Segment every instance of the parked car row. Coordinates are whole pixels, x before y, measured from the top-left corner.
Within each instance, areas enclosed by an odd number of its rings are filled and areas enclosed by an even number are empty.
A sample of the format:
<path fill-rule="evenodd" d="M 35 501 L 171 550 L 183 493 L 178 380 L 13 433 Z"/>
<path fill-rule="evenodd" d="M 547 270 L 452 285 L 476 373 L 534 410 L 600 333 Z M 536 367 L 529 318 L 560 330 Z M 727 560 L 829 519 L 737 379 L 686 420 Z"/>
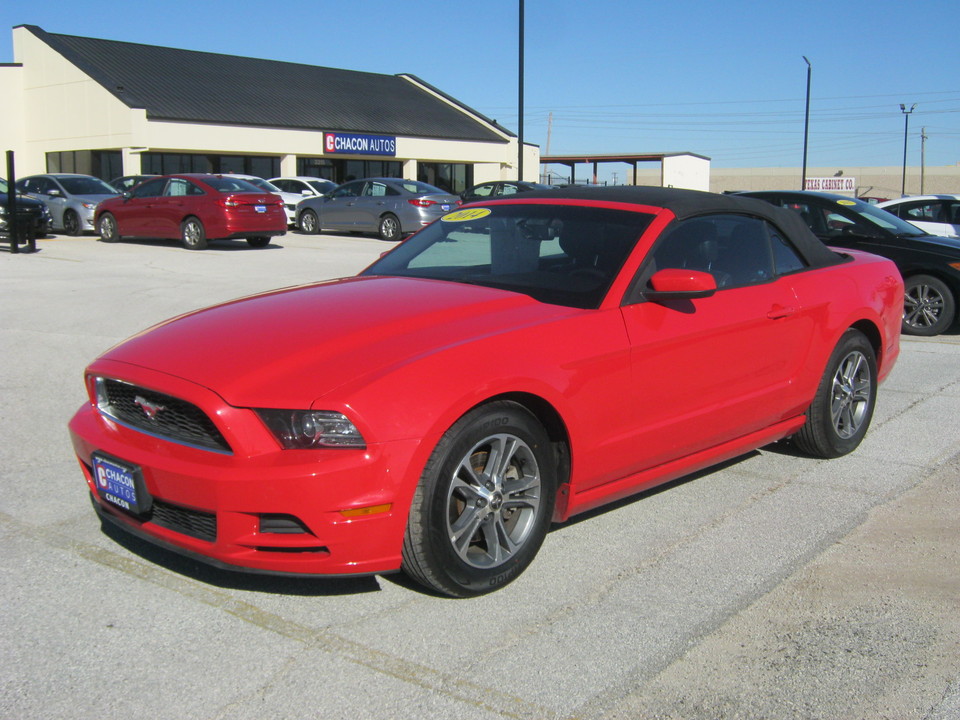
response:
<path fill-rule="evenodd" d="M 189 174 L 165 176 L 126 176 L 113 181 L 123 192 L 91 176 L 64 173 L 33 176 L 18 180 L 18 190 L 43 201 L 49 212 L 48 228 L 72 235 L 95 229 L 106 243 L 126 237 L 180 239 L 186 248 L 201 249 L 212 239 L 244 238 L 255 248 L 269 244 L 269 239 L 292 227 L 309 234 L 327 231 L 374 233 L 386 241 L 398 241 L 466 203 L 483 203 L 528 192 L 550 190 L 551 186 L 511 181 L 492 181 L 476 185 L 457 196 L 423 182 L 394 178 L 366 178 L 339 185 L 312 177 L 278 177 L 268 181 L 255 176 Z M 907 197 L 873 204 L 849 197 L 806 191 L 752 191 L 737 194 L 758 198 L 797 212 L 816 236 L 829 246 L 867 251 L 894 260 L 904 280 L 906 290 L 902 326 L 903 333 L 928 336 L 940 334 L 955 325 L 960 285 L 960 194 Z"/>

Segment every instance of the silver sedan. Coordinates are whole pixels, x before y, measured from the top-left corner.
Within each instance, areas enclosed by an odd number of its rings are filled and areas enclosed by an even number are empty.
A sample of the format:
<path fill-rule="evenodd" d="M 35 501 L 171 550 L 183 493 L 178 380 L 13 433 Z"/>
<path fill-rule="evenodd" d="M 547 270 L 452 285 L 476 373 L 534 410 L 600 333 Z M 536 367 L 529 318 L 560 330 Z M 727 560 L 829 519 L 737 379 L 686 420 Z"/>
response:
<path fill-rule="evenodd" d="M 406 234 L 415 232 L 460 205 L 460 198 L 431 185 L 418 181 L 393 178 L 369 178 L 345 183 L 326 195 L 302 200 L 297 207 L 297 226 L 305 233 L 315 233 L 325 230 L 376 233 L 384 240 L 398 241 Z"/>

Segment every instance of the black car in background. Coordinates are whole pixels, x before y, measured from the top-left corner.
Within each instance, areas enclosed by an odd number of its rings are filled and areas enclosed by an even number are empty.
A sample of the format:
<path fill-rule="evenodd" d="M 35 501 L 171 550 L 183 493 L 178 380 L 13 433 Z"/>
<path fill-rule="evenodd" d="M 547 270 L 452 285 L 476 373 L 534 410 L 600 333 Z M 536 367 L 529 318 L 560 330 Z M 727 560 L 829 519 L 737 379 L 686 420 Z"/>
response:
<path fill-rule="evenodd" d="M 20 227 L 24 228 L 29 237 L 35 238 L 45 236 L 51 227 L 51 216 L 45 203 L 28 195 L 17 192 L 15 198 L 15 205 Z M 9 186 L 5 179 L 0 178 L 0 238 L 9 239 L 9 219 L 8 214 L 9 194 Z"/>
<path fill-rule="evenodd" d="M 874 205 L 850 197 L 809 191 L 748 191 L 739 194 L 761 199 L 797 212 L 811 229 L 825 244 L 835 247 L 866 251 L 893 260 L 903 276 L 905 285 L 905 302 L 902 330 L 905 334 L 924 336 L 938 335 L 951 327 L 956 319 L 957 300 L 960 295 L 960 238 L 949 238 L 930 235 L 908 222 Z"/>

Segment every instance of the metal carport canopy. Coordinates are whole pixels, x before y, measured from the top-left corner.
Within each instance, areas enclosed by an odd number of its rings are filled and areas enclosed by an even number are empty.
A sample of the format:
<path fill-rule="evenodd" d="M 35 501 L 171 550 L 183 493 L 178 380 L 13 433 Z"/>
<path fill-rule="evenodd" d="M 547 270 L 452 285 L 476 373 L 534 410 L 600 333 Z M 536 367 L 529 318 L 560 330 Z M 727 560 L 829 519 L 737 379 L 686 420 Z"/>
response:
<path fill-rule="evenodd" d="M 593 163 L 593 182 L 596 183 L 598 163 L 607 163 L 616 162 L 629 164 L 632 168 L 632 184 L 637 185 L 637 164 L 641 162 L 658 162 L 662 164 L 663 160 L 668 157 L 687 156 L 709 160 L 710 158 L 699 154 L 688 152 L 667 152 L 663 153 L 611 154 L 547 155 L 540 158 L 541 164 L 562 164 L 570 167 L 570 180 L 572 184 L 575 180 L 574 169 L 576 164 Z"/>

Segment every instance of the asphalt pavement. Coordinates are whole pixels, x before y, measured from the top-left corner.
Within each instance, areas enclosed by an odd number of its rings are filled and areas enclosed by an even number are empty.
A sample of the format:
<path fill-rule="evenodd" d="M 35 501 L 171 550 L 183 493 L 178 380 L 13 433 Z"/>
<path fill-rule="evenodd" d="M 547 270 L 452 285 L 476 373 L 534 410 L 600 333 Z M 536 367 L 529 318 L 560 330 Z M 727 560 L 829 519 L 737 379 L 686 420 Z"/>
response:
<path fill-rule="evenodd" d="M 193 253 L 172 242 L 102 244 L 92 237 L 40 239 L 37 254 L 0 254 L 0 389 L 3 395 L 0 452 L 0 718 L 194 719 L 409 718 L 591 720 L 756 718 L 946 720 L 960 716 L 960 334 L 903 341 L 900 361 L 879 393 L 874 424 L 858 451 L 837 461 L 814 460 L 777 445 L 553 528 L 532 567 L 514 583 L 491 595 L 465 601 L 434 597 L 398 575 L 348 580 L 267 578 L 214 570 L 103 529 L 92 510 L 65 426 L 85 398 L 81 372 L 91 359 L 118 341 L 177 313 L 262 290 L 354 274 L 391 246 L 371 237 L 288 234 L 261 250 L 233 241 Z"/>

